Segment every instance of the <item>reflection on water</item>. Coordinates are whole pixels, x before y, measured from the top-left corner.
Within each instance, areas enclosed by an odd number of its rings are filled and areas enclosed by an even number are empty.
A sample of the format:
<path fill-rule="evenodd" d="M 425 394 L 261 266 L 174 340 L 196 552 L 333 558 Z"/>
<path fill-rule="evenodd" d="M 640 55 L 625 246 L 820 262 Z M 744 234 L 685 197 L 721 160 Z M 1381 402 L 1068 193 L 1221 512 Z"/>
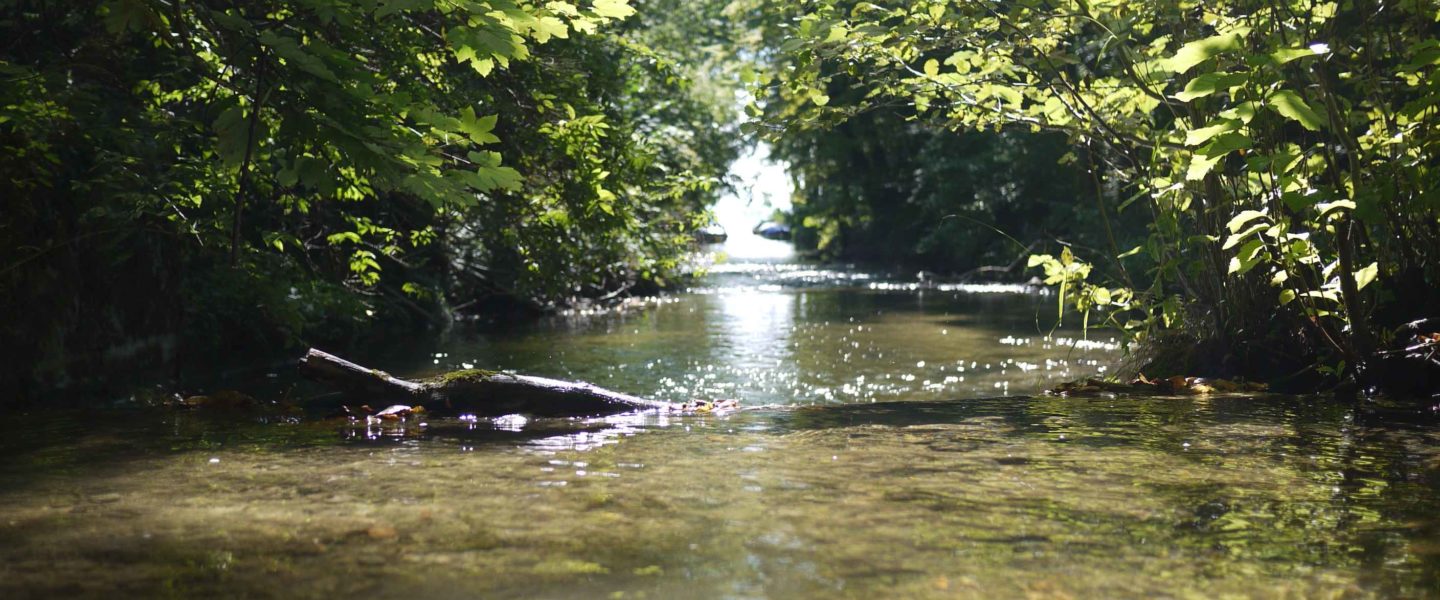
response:
<path fill-rule="evenodd" d="M 0 597 L 153 595 L 441 597 L 1184 597 L 1415 597 L 1440 595 L 1440 520 L 1435 509 L 1440 479 L 1440 431 L 1432 426 L 1368 426 L 1354 410 L 1306 399 L 1069 399 L 1043 398 L 856 404 L 695 416 L 635 415 L 594 422 L 534 421 L 519 432 L 454 421 L 438 422 L 404 437 L 339 435 L 335 423 L 261 424 L 246 418 L 140 414 L 85 426 L 52 414 L 27 427 L 5 422 L 6 465 L 0 468 Z"/>
<path fill-rule="evenodd" d="M 649 598 L 1330 597 L 1440 597 L 1440 429 L 1318 399 L 1273 396 L 1213 398 L 1020 398 L 1056 380 L 1100 372 L 1119 355 L 1110 340 L 1072 330 L 1037 329 L 1054 297 L 912 287 L 907 279 L 782 263 L 717 268 L 707 287 L 639 311 L 554 319 L 500 335 L 453 341 L 411 357 L 378 355 L 379 366 L 413 374 L 469 364 L 582 379 L 666 399 L 738 397 L 749 410 L 702 415 L 631 414 L 591 420 L 453 418 L 371 426 L 247 413 L 136 412 L 12 415 L 0 427 L 0 598 L 112 596 Z"/>
<path fill-rule="evenodd" d="M 1054 299 L 1021 286 L 918 286 L 911 276 L 888 276 L 845 267 L 768 260 L 748 262 L 732 261 L 713 264 L 703 286 L 638 311 L 620 311 L 559 318 L 521 327 L 507 335 L 458 337 L 426 352 L 360 358 L 388 371 L 421 375 L 476 366 L 590 381 L 622 391 L 669 401 L 735 398 L 749 406 L 943 399 L 1035 393 L 1065 380 L 1104 373 L 1121 355 L 1110 334 L 1053 327 Z"/>

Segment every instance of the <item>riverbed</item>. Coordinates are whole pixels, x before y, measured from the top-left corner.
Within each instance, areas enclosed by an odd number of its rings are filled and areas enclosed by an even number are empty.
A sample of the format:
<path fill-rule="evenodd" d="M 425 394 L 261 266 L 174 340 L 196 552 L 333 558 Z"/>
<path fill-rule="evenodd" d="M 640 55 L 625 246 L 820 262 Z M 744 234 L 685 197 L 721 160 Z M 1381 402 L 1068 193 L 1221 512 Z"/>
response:
<path fill-rule="evenodd" d="M 1056 326 L 1055 297 L 1022 287 L 935 284 L 915 275 L 808 263 L 778 250 L 769 254 L 720 256 L 694 288 L 622 309 L 586 310 L 416 347 L 377 348 L 364 354 L 371 365 L 405 376 L 476 367 L 582 380 L 661 400 L 738 399 L 741 410 L 693 415 L 638 414 L 586 420 L 436 418 L 400 425 L 354 426 L 297 412 L 227 413 L 121 408 L 102 415 L 54 412 L 19 415 L 0 424 L 0 597 L 330 597 L 547 598 L 1440 597 L 1440 428 L 1399 410 L 1282 395 L 1062 398 L 1038 394 L 1058 382 L 1109 372 L 1124 355 L 1108 331 L 1081 331 L 1077 315 Z M 280 369 L 225 381 L 248 394 L 295 396 L 306 389 Z"/>

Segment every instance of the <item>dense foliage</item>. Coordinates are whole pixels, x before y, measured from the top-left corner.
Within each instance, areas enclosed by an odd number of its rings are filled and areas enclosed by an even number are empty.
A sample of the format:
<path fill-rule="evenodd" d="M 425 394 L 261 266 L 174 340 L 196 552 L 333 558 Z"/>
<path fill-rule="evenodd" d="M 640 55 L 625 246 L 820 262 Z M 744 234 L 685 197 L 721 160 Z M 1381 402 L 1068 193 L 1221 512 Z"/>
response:
<path fill-rule="evenodd" d="M 522 306 L 542 308 L 671 277 L 736 151 L 729 98 L 691 80 L 698 72 L 646 43 L 698 25 L 661 10 L 639 17 L 627 0 L 529 2 L 522 0 L 321 0 L 244 2 L 135 0 L 5 1 L 0 4 L 0 192 L 0 244 L 7 258 L 0 268 L 0 307 L 10 320 L 7 335 L 24 361 L 7 369 L 6 384 L 55 384 L 102 362 L 143 351 L 192 357 L 214 349 L 349 339 L 382 323 L 419 327 L 443 323 L 454 309 L 484 316 Z"/>
<path fill-rule="evenodd" d="M 1071 149 L 1062 135 L 1009 131 L 956 133 L 905 117 L 907 110 L 869 110 L 826 129 L 791 129 L 774 142 L 774 154 L 786 161 L 799 187 L 789 219 L 799 225 L 797 243 L 820 250 L 825 256 L 980 276 L 1019 276 L 1026 250 L 1055 245 L 1054 239 L 1083 248 L 1108 243 L 1095 198 L 1114 194 L 1081 166 L 1093 156 L 1084 152 L 1066 158 Z"/>
<path fill-rule="evenodd" d="M 1440 11 L 1432 0 L 1137 1 L 801 0 L 347 0 L 229 2 L 148 0 L 2 1 L 0 7 L 0 187 L 1 309 L 12 317 L 15 348 L 30 361 L 8 368 L 3 386 L 59 383 L 89 367 L 145 352 L 194 358 L 222 348 L 354 340 L 388 323 L 409 330 L 443 326 L 455 313 L 494 318 L 660 284 L 674 275 L 739 143 L 733 112 L 740 80 L 750 85 L 752 126 L 793 169 L 799 239 L 839 256 L 908 261 L 951 272 L 1012 262 L 1021 249 L 1061 293 L 1060 308 L 1184 351 L 1170 366 L 1260 377 L 1374 374 L 1406 335 L 1398 326 L 1440 307 L 1437 107 L 1440 103 Z"/>
<path fill-rule="evenodd" d="M 1108 320 L 1140 337 L 1169 337 L 1180 329 L 1201 343 L 1182 345 L 1199 353 L 1183 362 L 1216 370 L 1272 378 L 1289 370 L 1363 375 L 1365 364 L 1375 365 L 1403 321 L 1432 315 L 1440 304 L 1440 238 L 1436 114 L 1440 100 L 1440 44 L 1435 40 L 1440 12 L 1434 3 L 1307 0 L 1198 2 L 1193 1 L 1071 0 L 863 2 L 815 0 L 767 6 L 780 42 L 757 86 L 758 107 L 780 144 L 806 133 L 779 126 L 806 123 L 820 129 L 852 121 L 878 106 L 894 105 L 919 122 L 960 131 L 1059 132 L 1082 154 L 1093 152 L 1104 166 L 1091 169 L 1104 180 L 1098 212 L 1140 212 L 1146 216 L 1145 240 L 1131 249 L 1115 247 L 1099 255 L 1076 248 L 1031 259 L 1080 311 L 1104 310 Z M 1101 285 L 1078 255 L 1095 261 L 1111 278 Z"/>

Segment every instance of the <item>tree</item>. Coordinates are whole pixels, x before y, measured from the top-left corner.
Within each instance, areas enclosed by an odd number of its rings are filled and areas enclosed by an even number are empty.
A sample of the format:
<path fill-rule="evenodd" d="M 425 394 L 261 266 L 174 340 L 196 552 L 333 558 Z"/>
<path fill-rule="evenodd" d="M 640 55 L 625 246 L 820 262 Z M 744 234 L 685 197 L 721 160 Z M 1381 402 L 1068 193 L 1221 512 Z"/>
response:
<path fill-rule="evenodd" d="M 0 191 L 6 199 L 0 241 L 11 259 L 0 271 L 6 313 L 32 316 L 14 332 L 23 355 L 38 357 L 4 379 L 56 382 L 124 340 L 173 356 L 176 338 L 193 347 L 258 347 L 353 338 L 383 323 L 422 328 L 444 322 L 452 305 L 499 310 L 506 304 L 545 307 L 671 276 L 736 146 L 716 137 L 724 118 L 665 58 L 622 24 L 637 12 L 626 0 L 532 2 L 505 0 L 305 0 L 297 2 L 90 0 L 64 3 L 13 1 L 0 5 L 0 80 Z"/>
<path fill-rule="evenodd" d="M 831 106 L 837 88 L 860 90 L 867 102 L 904 103 L 924 118 L 954 129 L 1058 131 L 1080 147 L 1103 149 L 1109 183 L 1124 190 L 1113 210 L 1149 210 L 1149 241 L 1139 250 L 1156 264 L 1131 303 L 1109 314 L 1114 322 L 1144 337 L 1184 322 L 1191 331 L 1214 332 L 1212 362 L 1231 372 L 1314 365 L 1317 350 L 1326 368 L 1356 372 L 1400 321 L 1418 316 L 1416 306 L 1434 306 L 1436 229 L 1434 120 L 1437 98 L 1435 6 L 1428 2 L 1252 2 L 1022 1 L 1018 2 L 810 2 L 768 9 L 797 24 L 763 86 L 770 101 L 764 113 L 771 122 L 831 123 L 852 117 L 863 105 Z M 1070 286 L 1076 306 L 1115 305 L 1115 288 L 1087 284 Z"/>

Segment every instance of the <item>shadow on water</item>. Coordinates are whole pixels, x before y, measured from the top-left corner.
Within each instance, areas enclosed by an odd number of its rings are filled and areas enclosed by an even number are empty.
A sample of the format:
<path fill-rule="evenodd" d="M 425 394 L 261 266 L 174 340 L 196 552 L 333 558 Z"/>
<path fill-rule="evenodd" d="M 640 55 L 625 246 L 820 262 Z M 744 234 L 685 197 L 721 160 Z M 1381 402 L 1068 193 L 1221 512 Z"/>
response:
<path fill-rule="evenodd" d="M 504 596 L 550 595 L 561 584 L 575 596 L 618 590 L 682 593 L 686 581 L 707 596 L 727 596 L 736 584 L 758 596 L 868 595 L 941 596 L 936 581 L 974 582 L 978 596 L 1040 587 L 1070 594 L 1162 595 L 1181 588 L 1204 594 L 1244 591 L 1248 585 L 1305 596 L 1336 585 L 1348 595 L 1433 595 L 1440 568 L 1435 499 L 1440 488 L 1440 432 L 1423 422 L 1395 428 L 1356 425 L 1356 407 L 1311 399 L 1272 396 L 1223 398 L 1002 398 L 767 408 L 715 415 L 627 415 L 597 420 L 431 420 L 425 427 L 234 419 L 232 415 L 129 413 L 89 425 L 33 414 L 28 430 L 8 426 L 0 532 L 10 591 L 97 595 L 101 592 L 74 575 L 105 568 L 107 589 L 144 595 L 166 586 L 192 593 L 239 592 L 264 596 L 293 584 L 302 596 L 342 592 L 398 597 L 403 590 L 437 590 L 443 581 L 470 592 Z M 499 568 L 510 574 L 480 584 L 465 578 Z M 409 575 L 416 569 L 433 572 L 427 584 Z"/>
<path fill-rule="evenodd" d="M 1144 463 L 1170 463 L 1172 471 L 1157 473 L 1132 472 L 1128 481 L 1178 509 L 1167 516 L 1120 522 L 1114 530 L 1089 532 L 1095 539 L 1130 544 L 1161 540 L 1175 547 L 1286 570 L 1295 565 L 1353 565 L 1360 569 L 1359 585 L 1390 597 L 1440 594 L 1440 520 L 1434 503 L 1440 488 L 1440 437 L 1432 414 L 1338 403 L 1318 398 L 1265 396 L 1212 398 L 1007 398 L 917 403 L 898 402 L 830 407 L 811 407 L 774 415 L 777 428 L 803 436 L 811 432 L 849 430 L 848 439 L 862 445 L 884 439 L 916 434 L 922 452 L 972 457 L 988 455 L 998 470 L 1018 466 L 1033 475 L 1058 468 L 1071 475 L 1104 474 L 1107 468 L 1080 457 L 1092 451 L 1123 464 L 1139 450 L 1150 457 Z M 887 500 L 920 504 L 939 513 L 985 511 L 985 497 L 911 489 L 886 492 Z M 1083 526 L 1115 521 L 1102 515 L 1057 505 L 1055 495 L 1009 504 L 1011 510 Z M 1277 481 L 1240 485 L 1215 477 L 1218 472 L 1256 470 L 1275 473 Z M 956 472 L 964 464 L 984 469 L 966 458 L 953 458 L 940 467 L 901 469 L 910 476 Z M 1007 543 L 1022 539 L 1002 536 Z"/>

